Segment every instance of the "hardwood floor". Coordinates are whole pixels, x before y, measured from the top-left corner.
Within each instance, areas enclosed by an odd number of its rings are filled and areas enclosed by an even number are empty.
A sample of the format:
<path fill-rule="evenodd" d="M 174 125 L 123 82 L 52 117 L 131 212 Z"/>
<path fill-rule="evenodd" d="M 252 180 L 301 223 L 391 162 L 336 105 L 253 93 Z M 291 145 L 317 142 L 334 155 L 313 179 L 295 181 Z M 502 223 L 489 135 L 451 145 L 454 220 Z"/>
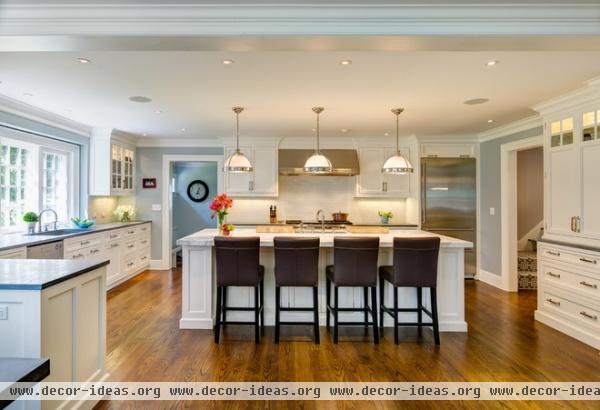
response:
<path fill-rule="evenodd" d="M 255 345 L 252 326 L 231 326 L 223 331 L 221 345 L 214 344 L 212 330 L 180 330 L 178 326 L 181 306 L 181 275 L 179 270 L 167 271 L 147 271 L 113 290 L 108 294 L 107 343 L 107 367 L 114 381 L 600 381 L 600 356 L 596 350 L 535 321 L 533 315 L 536 303 L 536 292 L 506 293 L 483 283 L 474 281 L 466 281 L 466 311 L 469 333 L 441 333 L 441 347 L 434 346 L 432 332 L 424 331 L 420 340 L 416 329 L 401 329 L 401 344 L 394 345 L 391 329 L 386 329 L 380 346 L 374 345 L 361 329 L 340 329 L 340 344 L 334 345 L 328 332 L 321 328 L 321 345 L 313 345 L 309 328 L 282 327 L 280 345 L 273 344 L 273 329 L 268 327 L 260 345 Z M 360 408 L 592 408 L 590 402 L 376 402 L 211 402 L 115 402 L 101 402 L 97 408 Z"/>

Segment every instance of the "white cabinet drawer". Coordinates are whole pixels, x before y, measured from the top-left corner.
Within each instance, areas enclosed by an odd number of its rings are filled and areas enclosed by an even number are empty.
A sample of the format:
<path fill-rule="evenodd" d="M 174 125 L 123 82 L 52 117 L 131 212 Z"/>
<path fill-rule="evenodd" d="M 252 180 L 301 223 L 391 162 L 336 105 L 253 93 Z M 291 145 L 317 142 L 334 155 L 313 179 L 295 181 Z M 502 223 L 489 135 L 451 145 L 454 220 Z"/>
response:
<path fill-rule="evenodd" d="M 122 229 L 124 238 L 125 237 L 130 237 L 135 235 L 138 233 L 138 229 L 137 226 L 132 226 L 130 227 L 124 228 Z"/>
<path fill-rule="evenodd" d="M 98 246 L 93 246 L 77 249 L 73 249 L 69 251 L 66 251 L 64 255 L 64 259 L 96 259 L 96 258 L 100 259 L 104 253 L 103 250 L 103 246 L 99 244 Z"/>
<path fill-rule="evenodd" d="M 122 274 L 128 274 L 136 270 L 138 263 L 137 265 L 137 260 L 136 255 L 131 255 L 125 258 L 124 258 L 122 262 L 121 269 Z"/>
<path fill-rule="evenodd" d="M 123 234 L 124 234 L 124 230 L 120 229 L 113 229 L 115 230 L 108 231 L 106 234 L 105 240 L 108 241 L 115 241 L 121 238 L 122 238 Z"/>
<path fill-rule="evenodd" d="M 570 300 L 568 298 L 556 295 L 561 291 L 555 292 L 551 287 L 542 291 L 542 297 L 541 304 L 545 310 L 552 312 L 559 313 L 566 317 L 574 320 L 581 325 L 590 328 L 600 330 L 600 309 L 593 308 Z"/>
<path fill-rule="evenodd" d="M 91 234 L 83 235 L 72 238 L 68 238 L 63 241 L 65 253 L 87 247 L 100 245 L 102 242 L 103 236 L 100 232 L 99 234 Z"/>
<path fill-rule="evenodd" d="M 137 239 L 133 239 L 129 240 L 125 240 L 123 243 L 122 251 L 126 254 L 128 254 L 134 252 L 138 249 Z"/>
<path fill-rule="evenodd" d="M 581 268 L 600 274 L 600 254 L 595 252 L 547 244 L 540 244 L 539 247 L 538 254 L 541 261 L 545 259 L 558 261 L 573 267 Z"/>
<path fill-rule="evenodd" d="M 142 267 L 150 265 L 149 264 L 150 258 L 148 253 L 144 252 L 143 252 L 138 255 L 138 260 L 137 258 L 138 263 L 138 267 L 142 268 Z"/>
<path fill-rule="evenodd" d="M 571 271 L 548 262 L 543 262 L 540 266 L 539 279 L 544 282 L 556 287 L 569 290 L 600 301 L 600 279 L 593 274 L 587 274 L 583 271 Z"/>
<path fill-rule="evenodd" d="M 150 234 L 151 230 L 151 224 L 147 223 L 148 224 L 143 224 L 138 226 L 138 232 L 141 233 L 146 233 Z"/>
<path fill-rule="evenodd" d="M 149 247 L 151 242 L 150 237 L 149 235 L 143 235 L 139 237 L 137 244 L 140 249 L 143 248 Z"/>

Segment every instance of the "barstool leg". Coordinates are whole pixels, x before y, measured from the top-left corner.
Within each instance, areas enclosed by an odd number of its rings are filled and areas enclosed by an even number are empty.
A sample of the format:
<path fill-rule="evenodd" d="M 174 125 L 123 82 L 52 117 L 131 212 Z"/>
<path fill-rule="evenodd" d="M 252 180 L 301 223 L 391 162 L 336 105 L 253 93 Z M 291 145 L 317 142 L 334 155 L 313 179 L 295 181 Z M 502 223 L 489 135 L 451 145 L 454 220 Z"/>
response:
<path fill-rule="evenodd" d="M 218 344 L 219 342 L 220 337 L 221 317 L 221 311 L 222 307 L 221 304 L 222 302 L 221 297 L 223 288 L 221 287 L 217 287 L 216 313 L 216 322 L 214 330 L 214 342 Z"/>
<path fill-rule="evenodd" d="M 440 345 L 439 327 L 437 307 L 437 301 L 436 288 L 430 288 L 431 300 L 431 308 L 433 327 L 434 337 L 436 345 Z"/>
<path fill-rule="evenodd" d="M 255 343 L 258 344 L 260 343 L 259 316 L 259 311 L 260 313 L 259 304 L 259 286 L 254 286 L 254 316 L 255 338 Z"/>
<path fill-rule="evenodd" d="M 261 329 L 263 332 L 265 328 L 264 315 L 264 278 L 260 283 L 260 307 L 261 311 L 260 312 Z"/>
<path fill-rule="evenodd" d="M 393 306 L 394 312 L 393 318 L 394 320 L 394 343 L 397 344 L 399 343 L 398 326 L 398 289 L 395 285 L 393 288 L 393 294 L 394 292 L 393 298 L 394 308 Z"/>
<path fill-rule="evenodd" d="M 315 344 L 320 344 L 319 322 L 318 300 L 318 287 L 316 286 L 314 287 L 313 288 L 313 296 L 314 318 L 314 340 Z"/>
<path fill-rule="evenodd" d="M 330 329 L 330 314 L 329 307 L 330 305 L 331 283 L 329 279 L 330 278 L 326 278 L 326 328 L 328 332 Z"/>
<path fill-rule="evenodd" d="M 417 315 L 418 326 L 419 332 L 421 331 L 422 327 L 422 290 L 421 286 L 416 288 L 417 294 L 417 306 L 418 310 Z"/>
<path fill-rule="evenodd" d="M 379 327 L 377 321 L 377 291 L 376 287 L 371 287 L 371 311 L 373 322 L 374 343 L 379 345 Z"/>
<path fill-rule="evenodd" d="M 383 337 L 384 310 L 383 308 L 384 304 L 384 300 L 385 282 L 382 276 L 379 279 L 379 312 L 379 324 L 381 332 L 381 336 Z"/>
<path fill-rule="evenodd" d="M 223 323 L 227 321 L 226 316 L 227 318 L 227 312 L 225 308 L 227 307 L 227 286 L 223 286 L 222 289 L 222 295 L 223 293 L 222 299 L 222 303 L 224 308 L 220 309 L 222 310 L 222 321 Z"/>
<path fill-rule="evenodd" d="M 338 310 L 339 292 L 339 288 L 338 286 L 334 284 L 334 307 L 333 311 L 334 321 L 334 344 L 338 344 Z"/>
<path fill-rule="evenodd" d="M 275 302 L 275 344 L 279 343 L 280 318 L 280 287 L 276 285 L 275 291 L 276 289 Z"/>
<path fill-rule="evenodd" d="M 367 287 L 363 287 L 363 297 L 364 317 L 364 321 L 365 325 L 364 326 L 366 335 L 368 332 L 368 314 L 369 316 L 368 308 L 369 304 L 368 303 L 368 293 L 369 288 Z"/>

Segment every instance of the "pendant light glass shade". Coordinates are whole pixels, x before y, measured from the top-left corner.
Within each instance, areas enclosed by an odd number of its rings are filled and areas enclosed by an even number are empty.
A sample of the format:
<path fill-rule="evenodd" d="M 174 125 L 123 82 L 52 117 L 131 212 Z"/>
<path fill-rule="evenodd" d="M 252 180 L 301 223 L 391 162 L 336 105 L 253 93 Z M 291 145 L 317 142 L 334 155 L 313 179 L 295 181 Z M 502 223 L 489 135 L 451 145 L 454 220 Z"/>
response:
<path fill-rule="evenodd" d="M 396 116 L 396 153 L 392 156 L 387 159 L 384 164 L 382 168 L 381 172 L 387 174 L 398 174 L 400 175 L 414 172 L 414 169 L 412 165 L 409 160 L 400 153 L 399 144 L 399 115 L 405 110 L 401 108 L 397 108 L 391 110 Z"/>
<path fill-rule="evenodd" d="M 316 150 L 314 154 L 308 158 L 304 165 L 304 171 L 308 173 L 319 174 L 325 173 L 329 173 L 333 172 L 333 167 L 331 163 L 328 158 L 323 155 L 320 151 L 320 132 L 319 117 L 320 113 L 324 111 L 324 107 L 313 107 L 312 110 L 316 113 L 317 117 L 317 124 L 316 128 L 317 138 L 317 145 Z"/>
<path fill-rule="evenodd" d="M 239 114 L 243 111 L 243 107 L 233 107 L 232 109 L 236 116 L 236 149 L 234 153 L 225 160 L 224 169 L 227 172 L 238 173 L 253 172 L 253 167 L 249 159 L 240 151 L 239 146 Z"/>

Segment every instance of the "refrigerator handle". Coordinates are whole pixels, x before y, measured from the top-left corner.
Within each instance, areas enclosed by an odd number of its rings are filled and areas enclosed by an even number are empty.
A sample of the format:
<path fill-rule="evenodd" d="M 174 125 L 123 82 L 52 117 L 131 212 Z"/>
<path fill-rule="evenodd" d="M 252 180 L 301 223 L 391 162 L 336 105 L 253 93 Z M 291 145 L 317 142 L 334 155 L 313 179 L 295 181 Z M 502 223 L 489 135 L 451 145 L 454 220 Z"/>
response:
<path fill-rule="evenodd" d="M 426 169 L 426 165 L 425 163 L 421 163 L 421 225 L 427 224 L 426 223 Z"/>

